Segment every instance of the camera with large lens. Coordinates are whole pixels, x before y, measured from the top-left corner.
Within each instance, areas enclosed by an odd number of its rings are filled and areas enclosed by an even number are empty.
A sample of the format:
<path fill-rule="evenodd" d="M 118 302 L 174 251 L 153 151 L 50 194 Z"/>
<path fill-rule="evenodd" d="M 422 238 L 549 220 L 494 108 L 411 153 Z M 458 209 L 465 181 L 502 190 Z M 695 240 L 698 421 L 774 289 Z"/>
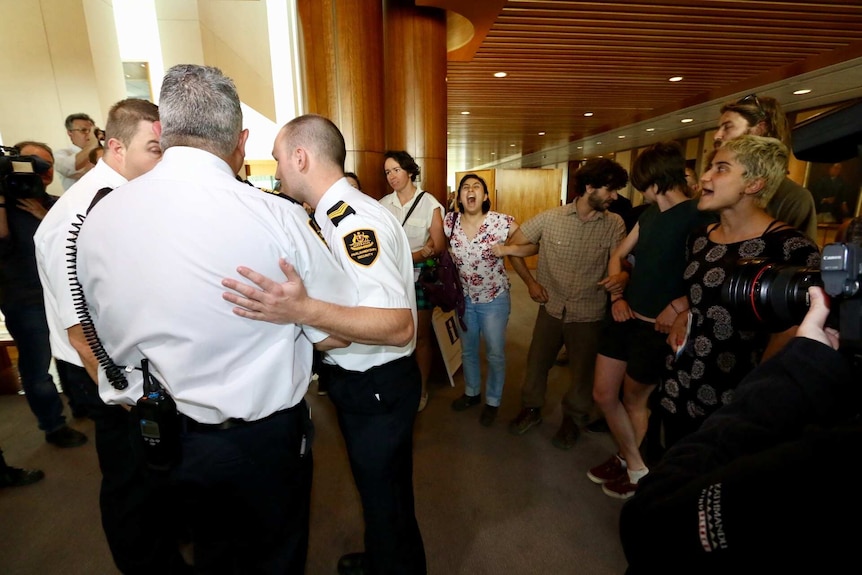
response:
<path fill-rule="evenodd" d="M 40 175 L 48 171 L 51 166 L 44 160 L 36 156 L 21 156 L 18 148 L 12 147 L 0 146 L 0 195 L 6 198 L 7 202 L 13 202 L 17 199 L 36 198 L 45 194 L 45 187 Z"/>
<path fill-rule="evenodd" d="M 722 299 L 734 313 L 734 319 L 742 329 L 766 328 L 774 332 L 782 331 L 801 323 L 810 305 L 808 290 L 809 286 L 821 286 L 832 299 L 830 316 L 826 324 L 839 330 L 842 348 L 858 351 L 862 350 L 862 250 L 856 243 L 831 243 L 823 248 L 820 268 L 794 266 L 771 262 L 761 258 L 749 258 L 740 260 L 732 275 L 727 278 L 722 287 Z"/>

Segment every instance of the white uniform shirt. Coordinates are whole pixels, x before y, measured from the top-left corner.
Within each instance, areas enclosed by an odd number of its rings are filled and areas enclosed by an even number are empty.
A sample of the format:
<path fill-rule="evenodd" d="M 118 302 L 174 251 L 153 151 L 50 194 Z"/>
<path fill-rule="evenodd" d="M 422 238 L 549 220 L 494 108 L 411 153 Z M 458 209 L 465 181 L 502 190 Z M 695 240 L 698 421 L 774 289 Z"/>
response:
<path fill-rule="evenodd" d="M 50 330 L 50 341 L 53 357 L 83 367 L 80 357 L 68 339 L 67 329 L 80 323 L 72 296 L 68 265 L 70 232 L 75 229 L 73 224 L 80 223 L 79 214 L 84 216 L 98 190 L 106 187 L 115 188 L 127 182 L 125 178 L 100 159 L 96 166 L 60 197 L 40 224 L 34 236 L 37 263 L 44 294 L 46 313 Z"/>
<path fill-rule="evenodd" d="M 73 144 L 71 147 L 54 151 L 54 171 L 60 174 L 62 186 L 64 191 L 69 189 L 73 185 L 74 185 L 85 171 L 84 169 L 76 170 L 76 155 L 83 149 Z"/>
<path fill-rule="evenodd" d="M 358 292 L 357 305 L 378 308 L 410 308 L 416 326 L 416 307 L 410 246 L 399 222 L 377 201 L 352 187 L 343 177 L 323 195 L 315 210 L 315 218 L 329 246 Z M 411 354 L 415 347 L 415 334 L 413 341 L 402 347 L 371 345 L 352 343 L 348 347 L 327 351 L 325 361 L 348 370 L 361 372 Z"/>
<path fill-rule="evenodd" d="M 117 365 L 139 367 L 141 358 L 149 358 L 152 371 L 176 402 L 180 412 L 201 423 L 219 423 L 231 417 L 254 421 L 297 404 L 306 392 L 311 373 L 312 345 L 300 325 L 278 325 L 246 319 L 232 314 L 232 306 L 223 299 L 222 277 L 237 277 L 236 268 L 242 264 L 276 280 L 284 277 L 277 263 L 281 256 L 295 266 L 311 296 L 346 305 L 355 305 L 355 291 L 319 236 L 307 232 L 308 216 L 300 206 L 237 181 L 229 165 L 212 154 L 195 148 L 171 147 L 152 171 L 114 190 L 93 209 L 84 224 L 78 242 L 78 273 L 96 329 L 108 353 Z M 100 370 L 100 395 L 105 402 L 132 404 L 142 395 L 142 376 L 138 369 L 128 375 L 129 387 L 122 391 L 114 390 Z"/>

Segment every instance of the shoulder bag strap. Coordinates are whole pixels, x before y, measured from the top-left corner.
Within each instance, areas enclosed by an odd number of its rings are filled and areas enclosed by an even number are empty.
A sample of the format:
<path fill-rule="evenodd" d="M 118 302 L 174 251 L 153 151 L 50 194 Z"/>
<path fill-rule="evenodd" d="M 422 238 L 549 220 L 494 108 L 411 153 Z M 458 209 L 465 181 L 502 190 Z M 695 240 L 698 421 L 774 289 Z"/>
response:
<path fill-rule="evenodd" d="M 404 226 L 412 213 L 416 207 L 418 203 L 426 192 L 422 191 L 416 198 L 410 208 L 405 217 L 403 223 L 402 221 L 402 226 Z"/>

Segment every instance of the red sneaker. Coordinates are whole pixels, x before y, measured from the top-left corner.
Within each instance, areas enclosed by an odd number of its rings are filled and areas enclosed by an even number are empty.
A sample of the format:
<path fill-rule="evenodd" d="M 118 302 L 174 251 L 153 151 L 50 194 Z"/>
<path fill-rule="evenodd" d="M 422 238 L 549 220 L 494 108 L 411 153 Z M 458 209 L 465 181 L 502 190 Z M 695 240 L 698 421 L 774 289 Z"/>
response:
<path fill-rule="evenodd" d="M 614 481 L 626 475 L 626 462 L 617 454 L 613 454 L 608 460 L 601 464 L 590 469 L 587 473 L 588 478 L 593 482 L 597 484 L 603 484 Z"/>
<path fill-rule="evenodd" d="M 602 485 L 602 489 L 605 494 L 611 497 L 624 500 L 632 497 L 635 493 L 637 485 L 630 482 L 629 476 L 626 472 L 623 476 L 614 481 L 609 482 Z"/>

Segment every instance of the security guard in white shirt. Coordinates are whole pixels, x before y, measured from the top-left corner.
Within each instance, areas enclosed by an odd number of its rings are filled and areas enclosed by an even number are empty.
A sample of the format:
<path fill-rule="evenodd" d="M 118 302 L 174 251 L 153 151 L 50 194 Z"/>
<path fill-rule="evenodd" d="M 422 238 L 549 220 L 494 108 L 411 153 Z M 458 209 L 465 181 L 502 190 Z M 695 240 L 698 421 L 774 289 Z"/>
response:
<path fill-rule="evenodd" d="M 339 559 L 338 570 L 341 575 L 368 573 L 377 575 L 426 573 L 425 551 L 414 511 L 412 475 L 412 433 L 421 391 L 421 377 L 414 357 L 416 312 L 411 252 L 401 225 L 380 203 L 351 187 L 343 176 L 345 146 L 342 134 L 330 120 L 317 115 L 304 115 L 285 125 L 276 139 L 273 155 L 278 161 L 277 175 L 285 193 L 312 206 L 322 235 L 358 292 L 358 307 L 346 307 L 326 303 L 309 297 L 293 267 L 281 261 L 287 281 L 280 284 L 248 268 L 239 268 L 239 273 L 258 285 L 260 289 L 227 278 L 222 285 L 240 294 L 228 292 L 223 297 L 238 306 L 234 311 L 240 316 L 277 323 L 296 322 L 312 326 L 351 344 L 324 354 L 330 397 L 336 406 L 355 481 L 362 500 L 365 523 L 365 553 L 350 553 Z"/>
<path fill-rule="evenodd" d="M 311 377 L 312 343 L 329 338 L 304 326 L 263 324 L 239 319 L 219 300 L 220 278 L 245 261 L 276 274 L 279 255 L 293 262 L 312 292 L 323 285 L 329 298 L 349 281 L 319 237 L 304 232 L 309 217 L 300 206 L 237 181 L 235 175 L 243 164 L 247 130 L 243 130 L 240 102 L 232 81 L 213 67 L 179 64 L 168 71 L 161 85 L 159 137 L 165 155 L 153 170 L 112 191 L 91 210 L 78 236 L 78 277 L 105 353 L 119 366 L 140 367 L 127 373 L 127 387 L 108 382 L 105 369 L 100 369 L 100 395 L 106 403 L 136 406 L 139 413 L 147 413 L 153 394 L 142 397 L 147 366 L 180 412 L 178 436 L 180 455 L 169 474 L 193 546 L 195 573 L 298 575 L 305 573 L 312 469 L 308 410 L 304 398 Z M 159 420 L 141 415 L 147 453 L 169 443 Z M 345 290 L 343 303 L 353 305 L 352 290 Z M 177 420 L 159 412 L 170 426 Z M 149 432 L 155 420 L 159 434 Z"/>

